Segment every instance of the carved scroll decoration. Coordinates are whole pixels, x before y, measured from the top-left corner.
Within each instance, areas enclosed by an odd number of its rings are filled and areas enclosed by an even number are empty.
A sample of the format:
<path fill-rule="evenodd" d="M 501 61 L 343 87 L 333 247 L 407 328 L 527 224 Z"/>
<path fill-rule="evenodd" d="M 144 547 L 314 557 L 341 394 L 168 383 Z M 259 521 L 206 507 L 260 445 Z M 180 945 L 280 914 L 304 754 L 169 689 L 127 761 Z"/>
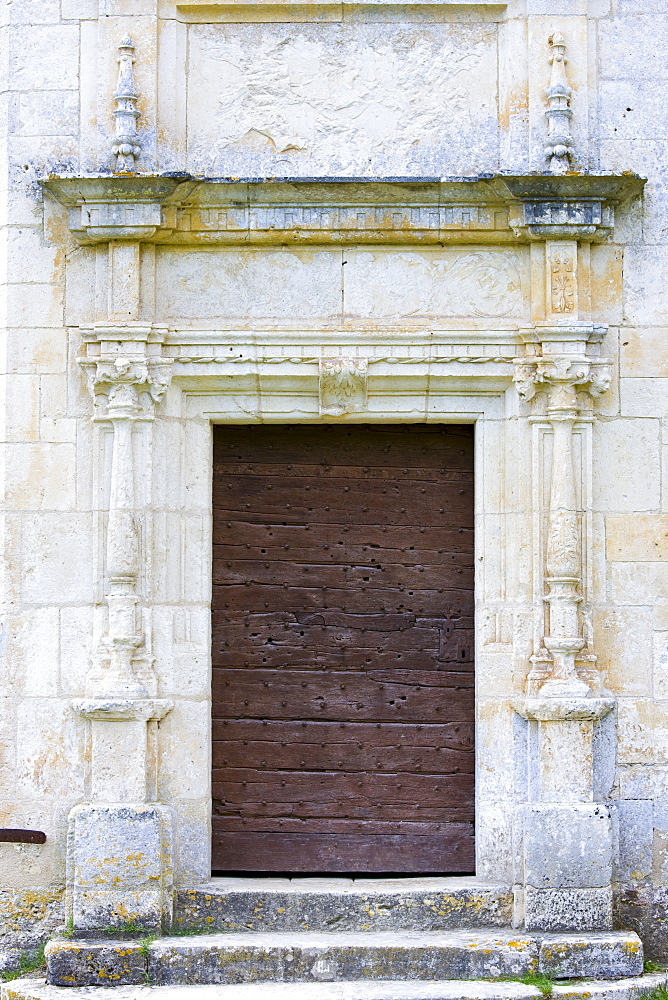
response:
<path fill-rule="evenodd" d="M 550 62 L 552 66 L 550 84 L 546 91 L 548 102 L 548 107 L 545 113 L 548 121 L 548 142 L 545 149 L 545 154 L 548 159 L 551 173 L 562 174 L 568 171 L 573 153 L 573 141 L 571 133 L 571 121 L 573 113 L 570 107 L 570 102 L 573 91 L 568 84 L 566 74 L 566 45 L 564 37 L 556 31 L 549 39 L 551 50 Z"/>
<path fill-rule="evenodd" d="M 585 643 L 579 607 L 582 600 L 581 536 L 576 497 L 574 458 L 574 423 L 581 416 L 578 391 L 598 396 L 609 387 L 611 375 L 610 363 L 602 359 L 576 358 L 569 356 L 524 358 L 518 362 L 514 378 L 519 394 L 529 401 L 540 391 L 547 393 L 547 418 L 552 428 L 552 461 L 547 518 L 547 545 L 545 565 L 545 583 L 549 625 L 543 639 L 543 647 L 534 655 L 528 681 L 528 694 L 564 698 L 580 698 L 598 694 L 594 656 L 582 653 Z"/>
<path fill-rule="evenodd" d="M 117 87 L 114 96 L 117 105 L 114 113 L 116 124 L 112 152 L 116 159 L 115 171 L 119 173 L 132 173 L 135 169 L 135 161 L 140 156 L 141 148 L 137 127 L 137 120 L 140 114 L 136 106 L 139 95 L 135 86 L 133 67 L 135 48 L 130 37 L 126 35 L 119 44 L 119 71 Z"/>
<path fill-rule="evenodd" d="M 108 583 L 106 598 L 108 609 L 108 630 L 101 640 L 86 682 L 86 694 L 98 698 L 146 698 L 156 694 L 151 661 L 144 648 L 144 637 L 139 621 L 138 607 L 139 601 L 138 586 L 141 556 L 141 515 L 136 502 L 134 427 L 137 421 L 152 420 L 155 404 L 162 398 L 171 380 L 171 362 L 161 359 L 119 357 L 99 360 L 84 360 L 80 362 L 88 374 L 89 384 L 95 403 L 96 419 L 109 421 L 113 427 L 113 440 L 106 552 Z"/>

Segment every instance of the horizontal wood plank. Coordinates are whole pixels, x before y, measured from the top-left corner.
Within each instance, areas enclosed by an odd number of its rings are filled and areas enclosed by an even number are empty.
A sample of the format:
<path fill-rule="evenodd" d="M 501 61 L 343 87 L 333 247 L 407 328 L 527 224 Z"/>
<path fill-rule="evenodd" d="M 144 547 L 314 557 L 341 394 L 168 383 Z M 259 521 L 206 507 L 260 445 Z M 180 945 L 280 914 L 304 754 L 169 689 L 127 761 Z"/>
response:
<path fill-rule="evenodd" d="M 466 830 L 457 825 L 432 837 L 415 837 L 410 835 L 320 834 L 292 834 L 269 836 L 261 832 L 247 832 L 242 836 L 217 829 L 214 820 L 213 833 L 213 870 L 232 871 L 264 871 L 322 873 L 452 873 L 473 871 L 475 864 L 475 847 L 472 829 Z"/>

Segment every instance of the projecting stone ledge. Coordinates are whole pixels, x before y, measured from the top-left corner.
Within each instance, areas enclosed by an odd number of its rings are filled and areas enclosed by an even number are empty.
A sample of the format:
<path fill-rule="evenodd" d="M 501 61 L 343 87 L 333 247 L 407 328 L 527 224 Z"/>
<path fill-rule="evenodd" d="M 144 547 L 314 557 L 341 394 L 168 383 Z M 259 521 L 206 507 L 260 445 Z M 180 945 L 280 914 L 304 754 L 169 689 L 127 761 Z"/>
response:
<path fill-rule="evenodd" d="M 46 948 L 48 981 L 53 985 L 70 986 L 132 985 L 149 982 L 153 985 L 389 981 L 436 981 L 490 979 L 539 972 L 564 978 L 585 975 L 596 979 L 640 975 L 643 967 L 642 943 L 635 933 L 627 932 L 575 935 L 525 935 L 508 930 L 409 933 L 324 933 L 318 932 L 225 934 L 164 938 L 143 945 L 139 942 L 54 940 Z"/>

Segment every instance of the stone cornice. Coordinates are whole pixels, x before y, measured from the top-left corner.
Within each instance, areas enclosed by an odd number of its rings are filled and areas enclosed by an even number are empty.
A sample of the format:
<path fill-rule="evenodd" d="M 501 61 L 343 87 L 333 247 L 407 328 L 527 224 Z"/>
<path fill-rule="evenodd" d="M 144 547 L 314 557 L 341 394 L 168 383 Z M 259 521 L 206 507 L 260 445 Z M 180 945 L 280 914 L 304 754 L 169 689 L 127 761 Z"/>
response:
<path fill-rule="evenodd" d="M 534 239 L 598 240 L 607 237 L 614 223 L 614 207 L 641 194 L 645 181 L 634 175 L 486 175 L 476 178 L 303 178 L 263 180 L 213 178 L 200 180 L 185 176 L 133 176 L 51 177 L 43 181 L 44 188 L 69 211 L 69 227 L 79 242 L 91 244 L 112 240 L 137 240 L 180 245 L 425 244 L 463 243 L 502 244 L 525 243 Z"/>

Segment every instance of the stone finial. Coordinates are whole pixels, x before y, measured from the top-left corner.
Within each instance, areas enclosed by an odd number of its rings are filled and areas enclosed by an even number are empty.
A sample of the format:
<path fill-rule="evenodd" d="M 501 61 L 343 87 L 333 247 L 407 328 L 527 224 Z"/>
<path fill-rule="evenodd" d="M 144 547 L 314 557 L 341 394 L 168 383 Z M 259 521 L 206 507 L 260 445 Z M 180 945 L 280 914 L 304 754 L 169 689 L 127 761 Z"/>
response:
<path fill-rule="evenodd" d="M 133 68 L 135 48 L 130 37 L 126 35 L 119 44 L 119 71 L 117 87 L 114 96 L 117 106 L 114 112 L 116 123 L 116 134 L 112 146 L 112 152 L 116 159 L 115 171 L 121 173 L 129 173 L 135 171 L 135 162 L 141 152 L 137 128 L 137 120 L 140 114 L 136 107 L 138 96 L 135 86 Z"/>
<path fill-rule="evenodd" d="M 548 142 L 545 149 L 545 154 L 549 160 L 550 170 L 553 174 L 564 174 L 569 168 L 573 143 L 570 125 L 573 113 L 570 107 L 570 100 L 573 92 L 568 84 L 566 74 L 566 43 L 562 34 L 556 31 L 549 39 L 551 50 L 550 60 L 552 65 L 550 84 L 546 91 L 548 102 L 548 107 L 545 113 L 548 120 Z"/>

